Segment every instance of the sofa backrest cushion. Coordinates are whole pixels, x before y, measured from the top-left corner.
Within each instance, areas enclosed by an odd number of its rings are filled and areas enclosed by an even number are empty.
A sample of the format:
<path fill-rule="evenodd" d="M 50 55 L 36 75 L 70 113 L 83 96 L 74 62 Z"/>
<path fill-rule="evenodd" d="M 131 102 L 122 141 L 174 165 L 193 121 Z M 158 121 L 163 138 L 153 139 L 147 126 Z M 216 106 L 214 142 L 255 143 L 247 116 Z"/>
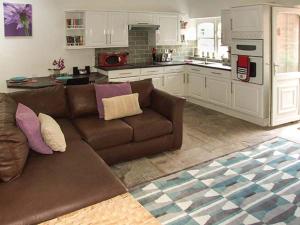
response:
<path fill-rule="evenodd" d="M 57 85 L 57 86 L 38 89 L 34 90 L 18 92 L 11 93 L 10 95 L 17 103 L 21 103 L 26 106 L 33 110 L 36 114 L 43 113 L 52 116 L 52 117 L 63 118 L 68 116 L 68 107 L 65 92 L 64 85 Z"/>
<path fill-rule="evenodd" d="M 110 98 L 125 95 L 132 94 L 131 85 L 128 83 L 113 83 L 109 84 L 98 84 L 100 85 L 95 84 L 95 88 L 97 104 L 99 115 L 100 118 L 104 118 L 104 109 L 103 102 L 102 102 L 104 98 Z"/>
<path fill-rule="evenodd" d="M 151 106 L 151 94 L 154 88 L 152 81 L 152 79 L 147 79 L 145 80 L 137 81 L 129 83 L 131 84 L 132 93 L 138 93 L 139 95 L 139 103 L 141 107 L 141 108 L 145 108 Z"/>
<path fill-rule="evenodd" d="M 76 86 L 69 86 L 66 88 L 67 92 L 67 97 L 69 105 L 70 112 L 72 117 L 75 118 L 83 116 L 98 114 L 97 105 L 95 91 L 94 85 L 78 85 Z"/>
<path fill-rule="evenodd" d="M 0 182 L 2 181 L 7 182 L 17 177 L 21 174 L 27 159 L 29 149 L 25 135 L 16 127 L 15 120 L 15 115 L 17 107 L 16 102 L 12 98 L 5 94 L 0 94 Z"/>

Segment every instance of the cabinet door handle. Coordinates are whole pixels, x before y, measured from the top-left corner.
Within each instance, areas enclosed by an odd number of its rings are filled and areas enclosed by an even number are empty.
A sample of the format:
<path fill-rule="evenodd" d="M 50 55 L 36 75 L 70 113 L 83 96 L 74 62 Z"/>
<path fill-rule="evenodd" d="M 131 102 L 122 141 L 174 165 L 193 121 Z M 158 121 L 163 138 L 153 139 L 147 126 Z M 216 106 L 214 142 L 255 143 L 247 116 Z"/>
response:
<path fill-rule="evenodd" d="M 233 94 L 233 83 L 231 81 L 231 94 Z"/>
<path fill-rule="evenodd" d="M 221 73 L 219 72 L 211 72 L 212 74 L 217 75 L 221 75 Z"/>
<path fill-rule="evenodd" d="M 120 73 L 120 75 L 131 75 L 131 73 L 127 72 L 129 73 Z"/>
<path fill-rule="evenodd" d="M 205 88 L 207 88 L 207 78 L 205 76 Z"/>
<path fill-rule="evenodd" d="M 201 72 L 201 70 L 197 69 L 190 69 L 193 71 Z"/>
<path fill-rule="evenodd" d="M 152 71 L 148 71 L 148 73 L 157 73 L 159 71 L 153 70 Z"/>
<path fill-rule="evenodd" d="M 112 34 L 110 34 L 110 45 L 112 42 Z"/>
<path fill-rule="evenodd" d="M 189 74 L 185 74 L 187 75 L 187 82 L 189 85 Z"/>
<path fill-rule="evenodd" d="M 233 29 L 233 19 L 231 17 L 230 22 L 230 28 L 232 32 Z"/>

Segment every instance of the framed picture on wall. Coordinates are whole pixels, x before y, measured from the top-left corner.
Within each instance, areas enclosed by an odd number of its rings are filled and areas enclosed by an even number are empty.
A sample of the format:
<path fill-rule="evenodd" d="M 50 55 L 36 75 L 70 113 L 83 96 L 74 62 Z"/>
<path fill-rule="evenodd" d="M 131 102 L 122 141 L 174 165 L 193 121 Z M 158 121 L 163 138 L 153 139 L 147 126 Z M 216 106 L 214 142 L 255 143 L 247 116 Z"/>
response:
<path fill-rule="evenodd" d="M 8 3 L 3 3 L 4 19 L 4 33 L 6 37 L 19 36 L 32 36 L 32 5 L 30 4 Z"/>

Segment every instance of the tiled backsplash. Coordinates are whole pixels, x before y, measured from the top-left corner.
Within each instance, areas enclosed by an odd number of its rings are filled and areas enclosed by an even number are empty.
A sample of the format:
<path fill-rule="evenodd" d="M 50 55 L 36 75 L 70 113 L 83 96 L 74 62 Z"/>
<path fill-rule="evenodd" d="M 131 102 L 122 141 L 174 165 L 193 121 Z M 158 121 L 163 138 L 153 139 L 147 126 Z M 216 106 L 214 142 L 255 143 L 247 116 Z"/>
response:
<path fill-rule="evenodd" d="M 125 51 L 129 52 L 129 58 L 128 63 L 148 63 L 152 61 L 152 54 L 151 54 L 153 46 L 148 44 L 148 31 L 129 31 L 129 48 L 106 48 L 96 49 L 95 51 L 96 61 L 97 64 L 98 60 L 98 54 L 104 52 L 114 52 Z M 156 46 L 157 49 L 157 53 L 162 53 L 166 49 L 174 49 L 177 51 L 173 55 L 174 60 L 178 59 L 182 59 L 193 55 L 193 52 L 196 47 L 196 41 L 187 41 L 189 42 L 179 46 Z"/>

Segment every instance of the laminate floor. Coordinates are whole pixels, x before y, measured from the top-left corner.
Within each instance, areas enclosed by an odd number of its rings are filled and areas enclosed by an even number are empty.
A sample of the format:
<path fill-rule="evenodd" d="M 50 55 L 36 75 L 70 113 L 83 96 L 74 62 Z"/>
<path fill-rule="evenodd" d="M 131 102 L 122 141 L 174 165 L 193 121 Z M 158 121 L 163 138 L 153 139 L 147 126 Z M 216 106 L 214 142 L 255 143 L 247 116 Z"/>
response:
<path fill-rule="evenodd" d="M 137 185 L 187 168 L 215 158 L 229 154 L 271 139 L 278 136 L 293 141 L 300 143 L 300 130 L 299 132 L 300 123 L 292 123 L 285 126 L 274 128 L 264 128 L 230 116 L 192 104 L 188 103 L 185 108 L 184 113 L 184 128 L 183 145 L 181 149 L 173 152 L 167 152 L 153 156 L 119 164 L 112 167 L 113 171 L 129 189 Z"/>

